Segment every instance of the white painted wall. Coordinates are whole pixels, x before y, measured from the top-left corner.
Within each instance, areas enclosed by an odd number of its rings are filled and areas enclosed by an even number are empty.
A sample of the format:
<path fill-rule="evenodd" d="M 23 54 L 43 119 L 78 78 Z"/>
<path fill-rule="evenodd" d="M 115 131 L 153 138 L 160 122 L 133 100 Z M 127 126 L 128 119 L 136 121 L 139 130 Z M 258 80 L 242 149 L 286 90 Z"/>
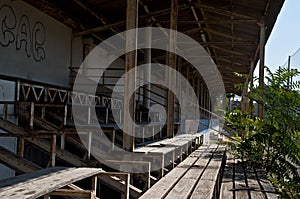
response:
<path fill-rule="evenodd" d="M 72 30 L 54 19 L 26 3 L 20 0 L 0 0 L 0 74 L 16 77 L 20 77 L 37 81 L 64 86 L 69 86 L 69 69 L 71 62 Z"/>

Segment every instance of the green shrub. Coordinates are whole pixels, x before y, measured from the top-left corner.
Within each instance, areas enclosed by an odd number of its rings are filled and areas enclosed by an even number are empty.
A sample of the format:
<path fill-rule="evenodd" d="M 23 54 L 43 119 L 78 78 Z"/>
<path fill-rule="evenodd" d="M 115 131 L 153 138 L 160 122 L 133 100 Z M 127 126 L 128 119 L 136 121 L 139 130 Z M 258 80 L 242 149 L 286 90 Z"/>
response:
<path fill-rule="evenodd" d="M 300 198 L 300 182 L 299 169 L 297 172 L 297 168 L 300 164 L 300 94 L 299 90 L 300 86 L 300 81 L 295 81 L 289 84 L 291 77 L 299 76 L 300 73 L 296 70 L 279 69 L 274 74 L 268 69 L 268 74 L 267 78 L 268 83 L 263 90 L 255 87 L 253 94 L 248 97 L 263 104 L 264 114 L 263 118 L 251 118 L 249 113 L 243 113 L 238 108 L 231 113 L 227 113 L 227 119 L 232 123 L 234 128 L 239 132 L 236 136 L 238 138 L 236 143 L 232 147 L 237 156 L 241 157 L 251 165 L 257 167 L 265 169 L 270 179 L 277 188 L 283 198 Z"/>

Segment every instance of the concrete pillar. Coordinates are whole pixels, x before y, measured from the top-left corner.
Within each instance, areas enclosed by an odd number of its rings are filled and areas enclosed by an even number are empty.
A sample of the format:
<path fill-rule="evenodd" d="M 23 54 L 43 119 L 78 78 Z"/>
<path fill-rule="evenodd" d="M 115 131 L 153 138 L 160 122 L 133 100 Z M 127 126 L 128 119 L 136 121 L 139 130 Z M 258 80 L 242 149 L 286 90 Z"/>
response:
<path fill-rule="evenodd" d="M 135 132 L 134 123 L 125 118 L 132 118 L 132 120 L 135 120 L 135 95 L 130 96 L 130 93 L 135 90 L 136 78 L 135 72 L 133 75 L 128 73 L 127 72 L 136 67 L 136 51 L 131 51 L 125 55 L 125 70 L 126 76 L 125 74 L 124 95 L 124 101 L 123 105 L 124 109 L 124 116 L 123 139 L 123 149 L 132 152 L 134 149 L 134 138 Z M 126 19 L 126 29 L 129 30 L 137 27 L 138 7 L 138 0 L 127 0 Z M 133 34 L 127 33 L 126 36 L 126 47 L 127 49 L 132 47 L 136 49 L 137 47 L 137 33 L 136 30 Z"/>
<path fill-rule="evenodd" d="M 167 118 L 167 136 L 170 137 L 174 137 L 174 96 L 173 92 L 169 89 L 168 92 L 168 97 Z M 171 8 L 170 25 L 170 29 L 172 30 L 176 30 L 177 28 L 178 8 L 178 0 L 171 0 Z M 172 32 L 170 32 L 169 50 L 170 49 L 171 49 L 175 50 L 177 43 L 176 45 L 177 36 L 176 38 L 176 33 Z M 168 53 L 169 62 L 168 65 L 174 69 L 176 68 L 176 55 L 173 53 Z M 169 88 L 174 88 L 175 82 L 175 74 L 170 71 L 169 74 L 168 80 L 169 80 L 168 84 Z"/>

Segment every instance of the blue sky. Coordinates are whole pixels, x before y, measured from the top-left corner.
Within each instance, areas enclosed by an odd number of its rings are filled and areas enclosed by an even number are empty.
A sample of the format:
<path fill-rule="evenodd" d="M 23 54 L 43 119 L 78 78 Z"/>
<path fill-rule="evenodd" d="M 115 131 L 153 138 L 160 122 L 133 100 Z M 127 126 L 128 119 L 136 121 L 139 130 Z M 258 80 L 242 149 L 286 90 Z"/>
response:
<path fill-rule="evenodd" d="M 265 52 L 265 65 L 272 69 L 273 72 L 279 66 L 283 65 L 287 60 L 289 55 L 293 55 L 300 47 L 300 0 L 285 0 L 285 2 L 278 17 L 275 25 L 266 45 Z M 297 57 L 298 65 L 297 67 L 300 71 L 300 51 L 295 58 L 295 62 Z M 258 76 L 258 65 L 255 71 L 255 76 Z M 292 66 L 295 68 L 297 66 Z"/>

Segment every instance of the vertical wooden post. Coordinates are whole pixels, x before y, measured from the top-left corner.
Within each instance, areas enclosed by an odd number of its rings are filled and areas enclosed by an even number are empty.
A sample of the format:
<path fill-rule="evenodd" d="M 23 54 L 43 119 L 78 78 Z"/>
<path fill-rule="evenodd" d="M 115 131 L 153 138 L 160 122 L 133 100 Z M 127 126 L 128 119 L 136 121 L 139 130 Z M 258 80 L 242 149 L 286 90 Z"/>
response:
<path fill-rule="evenodd" d="M 152 140 L 156 139 L 155 138 L 155 125 L 153 125 L 152 128 Z"/>
<path fill-rule="evenodd" d="M 136 50 L 134 50 L 125 54 L 125 74 L 124 97 L 124 101 L 123 105 L 124 109 L 124 117 L 123 140 L 123 149 L 132 152 L 134 149 L 134 138 L 135 132 L 134 123 L 130 122 L 127 118 L 132 118 L 132 120 L 135 120 L 135 93 L 131 97 L 130 95 L 135 89 L 136 80 L 135 73 L 132 74 L 126 73 L 132 69 L 135 70 L 136 62 Z M 126 30 L 133 29 L 137 27 L 138 7 L 138 0 L 127 0 L 126 19 Z M 126 49 L 137 49 L 137 32 L 135 31 L 126 34 Z"/>
<path fill-rule="evenodd" d="M 145 140 L 145 128 L 147 127 L 143 126 L 142 129 L 142 141 L 144 144 Z"/>
<path fill-rule="evenodd" d="M 47 107 L 43 106 L 41 112 L 41 118 L 44 119 L 45 117 L 46 108 Z"/>
<path fill-rule="evenodd" d="M 51 167 L 55 167 L 55 163 L 56 151 L 56 135 L 52 135 L 51 142 L 50 157 L 49 166 Z"/>
<path fill-rule="evenodd" d="M 8 104 L 3 104 L 3 119 L 6 120 L 8 119 Z"/>
<path fill-rule="evenodd" d="M 31 102 L 30 105 L 30 129 L 33 129 L 34 119 L 34 102 Z"/>
<path fill-rule="evenodd" d="M 171 0 L 171 6 L 170 25 L 170 29 L 175 31 L 170 32 L 169 39 L 169 45 L 168 62 L 169 67 L 176 69 L 176 54 L 174 53 L 170 53 L 171 50 L 174 51 L 176 50 L 177 42 L 177 37 L 176 32 L 177 28 L 178 10 L 178 0 Z M 169 88 L 168 93 L 168 101 L 167 106 L 168 104 L 167 111 L 167 137 L 174 137 L 174 102 L 175 102 L 174 98 L 174 94 L 171 90 L 171 88 L 174 88 L 175 82 L 175 75 L 173 71 L 169 71 L 168 78 L 168 84 Z"/>
<path fill-rule="evenodd" d="M 200 101 L 201 99 L 200 103 L 200 107 L 203 108 L 204 108 L 204 83 L 202 79 L 201 82 L 201 86 L 200 90 L 201 88 L 200 93 Z M 201 108 L 201 113 L 204 113 L 202 109 Z"/>
<path fill-rule="evenodd" d="M 130 174 L 124 174 L 124 178 L 123 176 L 125 183 L 124 189 L 123 193 L 124 192 L 121 196 L 122 199 L 129 199 L 129 192 L 130 178 Z"/>
<path fill-rule="evenodd" d="M 259 74 L 259 87 L 262 91 L 264 88 L 264 68 L 265 50 L 265 33 L 266 29 L 264 20 L 261 20 L 263 21 L 259 24 L 260 28 L 260 57 Z M 258 116 L 261 118 L 263 118 L 263 102 L 262 102 L 258 104 Z"/>
<path fill-rule="evenodd" d="M 150 109 L 150 87 L 151 89 L 149 82 L 151 82 L 151 48 L 145 48 L 144 51 L 144 61 L 147 66 L 145 69 L 144 74 L 144 83 L 148 83 L 145 85 L 144 84 L 143 95 L 143 106 L 148 109 Z M 152 32 L 150 31 L 146 31 L 145 34 L 145 45 L 151 47 Z M 152 26 L 151 21 L 149 18 L 147 22 L 147 27 L 151 27 Z M 149 118 L 148 116 L 147 118 Z M 148 123 L 148 120 L 147 121 Z"/>
<path fill-rule="evenodd" d="M 65 149 L 65 135 L 66 137 L 65 133 L 62 133 L 60 139 L 61 139 L 60 143 L 60 147 L 62 151 L 63 150 Z"/>
<path fill-rule="evenodd" d="M 63 125 L 66 126 L 67 124 L 68 110 L 68 105 L 64 105 L 64 118 Z"/>
<path fill-rule="evenodd" d="M 107 106 L 105 109 L 105 124 L 108 124 L 108 120 L 109 116 L 108 117 L 109 111 Z"/>
<path fill-rule="evenodd" d="M 98 176 L 93 176 L 92 179 L 92 185 L 91 189 L 94 194 L 94 196 L 96 196 L 97 188 L 97 186 L 98 182 L 97 184 Z"/>
<path fill-rule="evenodd" d="M 18 155 L 22 158 L 24 158 L 24 138 L 18 138 Z"/>
<path fill-rule="evenodd" d="M 115 135 L 116 133 L 114 129 L 112 132 L 112 151 L 114 151 L 115 147 Z"/>

